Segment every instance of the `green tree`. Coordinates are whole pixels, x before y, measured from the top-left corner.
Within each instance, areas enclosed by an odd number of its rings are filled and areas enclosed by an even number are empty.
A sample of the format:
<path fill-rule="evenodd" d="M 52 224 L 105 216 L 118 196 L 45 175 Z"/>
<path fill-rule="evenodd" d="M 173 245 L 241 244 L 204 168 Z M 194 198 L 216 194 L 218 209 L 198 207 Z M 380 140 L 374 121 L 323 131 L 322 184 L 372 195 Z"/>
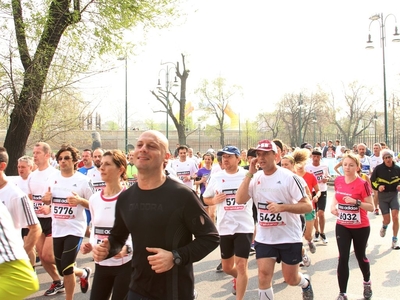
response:
<path fill-rule="evenodd" d="M 166 26 L 170 22 L 170 18 L 161 19 L 174 14 L 176 0 L 146 0 L 142 1 L 122 0 L 95 1 L 91 0 L 64 0 L 42 1 L 26 0 L 28 1 L 13 0 L 9 2 L 0 1 L 0 11 L 7 13 L 11 16 L 14 24 L 15 43 L 11 40 L 9 49 L 16 49 L 23 69 L 20 85 L 13 85 L 11 92 L 14 101 L 7 133 L 4 144 L 10 155 L 10 163 L 7 171 L 11 174 L 16 174 L 17 158 L 23 155 L 36 116 L 41 104 L 43 88 L 54 57 L 60 44 L 68 44 L 83 53 L 103 53 L 124 48 L 126 43 L 123 42 L 124 30 L 139 24 L 145 26 Z M 9 75 L 14 76 L 11 68 Z M 4 18 L 6 23 L 8 18 Z"/>
<path fill-rule="evenodd" d="M 213 128 L 219 133 L 220 139 L 220 143 L 221 147 L 225 147 L 225 135 L 226 123 L 225 125 L 226 110 L 229 109 L 229 105 L 234 95 L 241 94 L 242 88 L 237 85 L 228 86 L 225 78 L 219 77 L 212 81 L 204 80 L 196 91 L 200 98 L 199 108 L 204 111 L 206 115 L 211 115 L 216 117 L 217 123 Z"/>

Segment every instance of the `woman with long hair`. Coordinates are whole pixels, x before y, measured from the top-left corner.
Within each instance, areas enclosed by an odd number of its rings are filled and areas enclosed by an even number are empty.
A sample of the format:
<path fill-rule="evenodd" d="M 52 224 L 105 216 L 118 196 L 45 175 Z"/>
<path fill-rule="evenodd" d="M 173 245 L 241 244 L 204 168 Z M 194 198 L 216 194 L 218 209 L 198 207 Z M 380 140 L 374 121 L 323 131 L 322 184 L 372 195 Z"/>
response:
<path fill-rule="evenodd" d="M 316 250 L 316 247 L 312 239 L 313 235 L 314 222 L 316 217 L 316 204 L 321 194 L 319 187 L 318 182 L 314 174 L 305 170 L 305 166 L 310 155 L 310 151 L 307 149 L 298 149 L 293 152 L 293 156 L 296 163 L 295 166 L 295 170 L 296 174 L 303 178 L 307 184 L 308 190 L 310 193 L 309 197 L 312 202 L 313 208 L 311 212 L 305 214 L 306 226 L 304 234 L 304 238 L 307 240 L 310 252 L 315 254 Z"/>
<path fill-rule="evenodd" d="M 290 170 L 298 175 L 303 181 L 303 185 L 305 189 L 307 196 L 313 201 L 313 197 L 311 192 L 313 187 L 309 185 L 305 179 L 301 175 L 297 174 L 296 170 L 297 166 L 302 165 L 303 169 L 309 155 L 309 149 L 298 149 L 293 152 L 292 155 L 286 155 L 282 158 L 281 162 L 281 166 Z M 316 248 L 312 241 L 312 236 L 313 220 L 312 215 L 315 219 L 315 212 L 313 208 L 313 211 L 300 216 L 303 227 L 303 233 L 309 244 L 309 248 L 311 253 L 315 253 Z M 311 260 L 307 253 L 306 249 L 303 246 L 302 251 L 302 265 L 309 267 L 311 263 Z M 315 177 L 312 173 L 306 173 L 309 174 Z"/>
<path fill-rule="evenodd" d="M 105 188 L 101 191 L 96 192 L 89 200 L 89 206 L 92 217 L 92 226 L 90 242 L 82 245 L 81 250 L 84 255 L 93 250 L 93 246 L 99 243 L 109 235 L 114 223 L 115 213 L 115 208 L 118 197 L 125 188 L 123 183 L 127 180 L 126 170 L 127 166 L 127 162 L 124 154 L 119 150 L 112 150 L 104 153 L 101 162 L 100 170 L 102 179 L 105 183 Z M 128 292 L 131 272 L 132 246 L 132 242 L 129 237 L 126 243 L 119 254 L 95 264 L 95 270 L 90 299 L 95 300 L 108 300 L 112 292 L 112 300 L 124 299 Z"/>
<path fill-rule="evenodd" d="M 333 215 L 337 216 L 336 228 L 335 232 L 339 253 L 339 257 L 337 270 L 340 293 L 337 300 L 347 300 L 346 294 L 349 275 L 349 260 L 351 244 L 353 241 L 354 252 L 360 269 L 363 275 L 363 285 L 364 289 L 363 294 L 365 299 L 370 299 L 372 295 L 370 276 L 370 264 L 366 254 L 366 247 L 370 232 L 370 226 L 367 211 L 371 212 L 374 210 L 371 186 L 357 174 L 361 167 L 358 156 L 350 153 L 343 156 L 342 164 L 344 176 L 338 176 L 335 180 L 334 184 L 335 190 L 335 196 L 331 205 L 331 211 Z"/>

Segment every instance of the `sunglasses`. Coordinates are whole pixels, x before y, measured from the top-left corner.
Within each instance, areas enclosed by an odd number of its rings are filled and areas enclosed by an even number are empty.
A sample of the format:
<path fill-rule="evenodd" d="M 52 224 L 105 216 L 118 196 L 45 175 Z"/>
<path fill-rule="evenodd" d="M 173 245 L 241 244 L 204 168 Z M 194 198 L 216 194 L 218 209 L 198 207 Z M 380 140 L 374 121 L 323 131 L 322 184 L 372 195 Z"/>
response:
<path fill-rule="evenodd" d="M 392 156 L 384 156 L 383 159 L 387 159 L 392 158 Z"/>
<path fill-rule="evenodd" d="M 71 157 L 70 156 L 67 156 L 63 157 L 58 157 L 58 159 L 56 160 L 60 161 L 64 160 L 67 161 L 71 159 Z"/>

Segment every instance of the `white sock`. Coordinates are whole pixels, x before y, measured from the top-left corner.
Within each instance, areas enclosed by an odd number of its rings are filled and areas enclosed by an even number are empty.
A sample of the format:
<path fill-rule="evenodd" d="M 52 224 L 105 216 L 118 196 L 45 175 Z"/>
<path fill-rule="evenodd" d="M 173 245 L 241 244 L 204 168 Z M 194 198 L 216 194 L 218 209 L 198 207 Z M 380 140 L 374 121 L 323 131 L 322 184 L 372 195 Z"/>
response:
<path fill-rule="evenodd" d="M 259 300 L 272 300 L 274 299 L 274 295 L 272 287 L 271 288 L 262 290 L 260 288 L 258 291 L 259 296 Z"/>
<path fill-rule="evenodd" d="M 305 277 L 303 273 L 299 272 L 298 272 L 301 278 L 300 282 L 299 282 L 298 286 L 302 286 L 300 287 L 305 288 L 309 285 L 309 282 Z"/>
<path fill-rule="evenodd" d="M 79 278 L 85 279 L 87 276 L 88 275 L 86 270 L 84 269 L 82 269 L 82 276 Z"/>

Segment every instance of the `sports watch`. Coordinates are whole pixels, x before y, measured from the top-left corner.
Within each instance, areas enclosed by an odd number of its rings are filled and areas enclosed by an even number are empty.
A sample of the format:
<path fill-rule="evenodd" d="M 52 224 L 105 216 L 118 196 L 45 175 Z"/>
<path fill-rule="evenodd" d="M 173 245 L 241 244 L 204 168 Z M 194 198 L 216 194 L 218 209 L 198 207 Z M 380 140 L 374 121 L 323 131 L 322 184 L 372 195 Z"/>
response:
<path fill-rule="evenodd" d="M 182 259 L 178 252 L 176 250 L 172 250 L 173 257 L 173 261 L 175 265 L 180 266 L 182 263 Z"/>

